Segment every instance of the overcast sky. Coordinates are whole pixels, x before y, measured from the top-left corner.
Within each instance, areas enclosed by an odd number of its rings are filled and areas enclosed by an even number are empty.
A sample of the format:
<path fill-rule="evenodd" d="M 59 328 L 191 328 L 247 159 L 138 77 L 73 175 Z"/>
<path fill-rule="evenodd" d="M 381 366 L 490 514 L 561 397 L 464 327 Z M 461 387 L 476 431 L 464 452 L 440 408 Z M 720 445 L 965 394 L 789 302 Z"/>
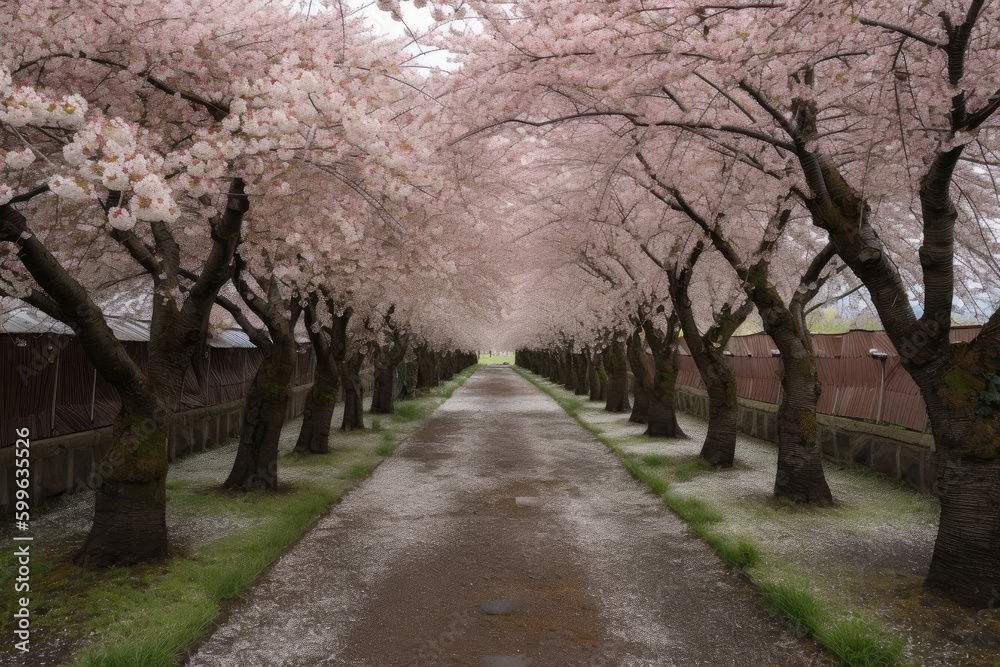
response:
<path fill-rule="evenodd" d="M 406 26 L 414 33 L 419 35 L 433 23 L 429 8 L 417 9 L 407 2 L 402 3 L 403 11 L 403 21 L 394 21 L 389 13 L 379 10 L 373 1 L 349 0 L 349 4 L 356 7 L 361 7 L 364 14 L 376 29 L 392 37 L 407 36 Z M 432 52 L 414 60 L 411 64 L 421 65 L 446 69 L 454 69 L 455 65 L 447 62 L 448 54 L 443 52 Z M 418 49 L 414 46 L 412 50 L 414 54 L 419 53 Z"/>

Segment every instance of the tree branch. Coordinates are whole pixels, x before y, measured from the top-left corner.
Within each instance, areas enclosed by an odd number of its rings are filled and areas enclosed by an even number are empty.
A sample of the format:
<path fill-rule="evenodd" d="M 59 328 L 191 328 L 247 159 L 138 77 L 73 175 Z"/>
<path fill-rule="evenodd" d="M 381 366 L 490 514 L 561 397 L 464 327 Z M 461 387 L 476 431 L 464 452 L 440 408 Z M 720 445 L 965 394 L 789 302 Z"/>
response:
<path fill-rule="evenodd" d="M 944 48 L 944 44 L 918 34 L 905 27 L 872 19 L 862 18 L 858 19 L 862 24 L 871 27 L 878 27 L 901 35 L 905 37 L 910 38 L 931 47 L 940 49 Z"/>

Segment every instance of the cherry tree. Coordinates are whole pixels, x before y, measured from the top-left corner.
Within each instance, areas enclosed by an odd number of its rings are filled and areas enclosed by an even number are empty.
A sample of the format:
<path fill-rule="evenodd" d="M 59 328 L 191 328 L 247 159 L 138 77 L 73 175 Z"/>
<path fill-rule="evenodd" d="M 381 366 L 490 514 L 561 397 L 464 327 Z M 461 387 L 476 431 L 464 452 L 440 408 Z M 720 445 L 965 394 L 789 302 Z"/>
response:
<path fill-rule="evenodd" d="M 725 54 L 728 66 L 707 65 L 698 71 L 717 93 L 712 126 L 754 137 L 787 159 L 813 223 L 828 233 L 833 247 L 867 288 L 882 323 L 924 398 L 935 437 L 942 509 L 938 538 L 926 583 L 967 604 L 986 605 L 997 586 L 997 545 L 1000 505 L 986 501 L 996 495 L 997 437 L 988 391 L 993 371 L 996 311 L 993 231 L 988 222 L 997 209 L 993 147 L 997 133 L 996 112 L 1000 105 L 1000 82 L 994 64 L 998 8 L 989 2 L 830 4 L 791 3 L 779 8 L 759 8 L 728 17 L 714 28 L 703 53 L 710 57 Z M 986 325 L 973 342 L 951 344 L 949 333 L 956 306 L 983 313 Z M 769 49 L 757 48 L 766 34 Z"/>
<path fill-rule="evenodd" d="M 867 174 L 853 173 L 829 159 L 823 138 L 828 123 L 818 116 L 813 130 L 789 124 L 791 140 L 804 144 L 796 153 L 814 197 L 809 203 L 815 225 L 828 231 L 840 254 L 867 286 L 882 323 L 901 356 L 902 363 L 921 389 L 935 437 L 941 507 L 939 531 L 927 582 L 966 604 L 989 605 L 1000 587 L 1000 502 L 996 502 L 1000 480 L 1000 432 L 988 391 L 995 373 L 1000 316 L 995 297 L 984 294 L 965 296 L 965 303 L 992 310 L 980 334 L 971 343 L 951 343 L 949 335 L 953 314 L 963 295 L 955 278 L 969 272 L 978 285 L 996 288 L 994 230 L 987 221 L 998 213 L 995 149 L 1000 128 L 996 113 L 1000 106 L 1000 80 L 995 65 L 1000 6 L 975 1 L 866 7 L 859 15 L 846 7 L 846 22 L 857 18 L 871 29 L 870 42 L 881 46 L 867 71 L 879 75 L 881 109 L 890 109 L 892 142 L 870 168 L 879 172 L 894 164 L 905 166 L 906 191 L 886 205 L 868 193 Z M 893 232 L 900 218 L 914 222 L 906 227 L 923 240 L 916 253 Z M 921 267 L 918 281 L 893 266 L 894 255 L 906 258 L 904 265 Z M 918 311 L 910 295 L 923 297 Z M 816 101 L 816 113 L 828 105 Z"/>
<path fill-rule="evenodd" d="M 77 560 L 91 566 L 130 562 L 166 554 L 165 490 L 167 424 L 179 401 L 183 377 L 194 349 L 202 339 L 215 296 L 231 275 L 233 258 L 251 200 L 286 194 L 282 177 L 297 149 L 321 153 L 331 161 L 311 160 L 330 170 L 353 173 L 354 147 L 385 143 L 365 113 L 348 104 L 361 101 L 371 69 L 369 41 L 359 25 L 332 11 L 308 21 L 282 7 L 262 2 L 236 3 L 220 1 L 203 3 L 103 2 L 21 4 L 4 27 L 11 37 L 2 46 L 4 159 L 2 199 L 3 291 L 67 323 L 76 333 L 89 359 L 123 398 L 96 498 L 94 527 Z M 108 328 L 103 312 L 90 297 L 96 279 L 86 260 L 97 254 L 147 274 L 144 299 L 151 307 L 149 359 L 145 370 L 136 365 Z M 343 133 L 326 133 L 317 144 L 312 128 L 284 104 L 267 105 L 267 98 L 301 85 L 308 67 L 296 67 L 302 53 L 315 53 L 325 68 L 343 73 L 334 96 L 301 98 L 319 113 L 351 109 L 360 122 L 342 122 Z M 331 35 L 348 35 L 358 40 L 317 52 L 316 43 L 331 44 Z M 356 58 L 361 66 L 352 70 L 336 68 L 334 56 Z"/>

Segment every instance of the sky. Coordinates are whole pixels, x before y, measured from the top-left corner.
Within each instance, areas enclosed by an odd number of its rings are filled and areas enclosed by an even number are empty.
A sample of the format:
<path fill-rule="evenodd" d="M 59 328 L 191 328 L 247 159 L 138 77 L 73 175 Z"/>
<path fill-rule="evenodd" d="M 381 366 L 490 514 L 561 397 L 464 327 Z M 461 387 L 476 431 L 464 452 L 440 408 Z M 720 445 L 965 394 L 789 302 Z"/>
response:
<path fill-rule="evenodd" d="M 418 35 L 427 29 L 433 22 L 429 8 L 416 9 L 411 4 L 406 2 L 402 3 L 402 21 L 395 21 L 390 14 L 378 9 L 374 1 L 354 0 L 348 0 L 349 5 L 359 7 L 363 13 L 376 30 L 393 37 L 408 36 L 407 27 Z M 412 64 L 449 70 L 456 68 L 455 64 L 447 62 L 448 52 L 435 51 L 424 55 L 410 63 Z M 418 46 L 411 47 L 414 54 L 419 53 Z"/>
<path fill-rule="evenodd" d="M 402 1 L 402 21 L 394 20 L 390 14 L 379 9 L 374 0 L 339 0 L 348 7 L 358 10 L 376 30 L 390 37 L 409 37 L 408 29 L 414 34 L 419 35 L 433 24 L 429 7 L 418 9 L 410 2 Z M 453 70 L 459 67 L 454 63 L 448 62 L 449 52 L 434 50 L 410 61 L 408 65 Z M 325 0 L 282 0 L 286 5 L 303 12 L 313 12 L 319 11 Z M 408 50 L 415 55 L 421 52 L 418 46 L 412 45 Z"/>

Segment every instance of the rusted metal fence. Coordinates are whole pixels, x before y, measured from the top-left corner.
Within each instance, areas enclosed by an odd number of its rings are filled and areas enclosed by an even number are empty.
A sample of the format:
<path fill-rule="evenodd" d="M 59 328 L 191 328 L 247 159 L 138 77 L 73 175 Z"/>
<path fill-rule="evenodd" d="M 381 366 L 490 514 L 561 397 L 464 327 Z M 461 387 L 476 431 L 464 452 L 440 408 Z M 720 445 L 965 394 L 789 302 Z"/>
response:
<path fill-rule="evenodd" d="M 29 428 L 33 441 L 97 429 L 111 425 L 121 405 L 115 390 L 96 373 L 74 336 L 58 333 L 10 332 L 11 326 L 0 332 L 0 447 L 13 446 L 16 428 Z M 239 401 L 246 395 L 262 356 L 242 332 L 227 331 L 197 348 L 185 378 L 184 389 L 179 412 Z M 143 332 L 113 328 L 135 362 L 143 369 L 147 359 L 147 341 L 141 340 Z M 313 382 L 314 367 L 313 351 L 304 345 L 299 353 L 291 387 Z"/>
<path fill-rule="evenodd" d="M 900 364 L 899 356 L 884 331 L 851 331 L 844 334 L 813 334 L 812 338 L 817 357 L 817 367 L 822 389 L 817 408 L 819 413 L 896 425 L 922 432 L 928 427 L 925 405 L 916 385 Z M 729 356 L 736 378 L 738 397 L 773 404 L 778 403 L 780 390 L 779 371 L 781 360 L 770 337 L 762 333 L 731 338 L 728 348 Z M 682 341 L 678 385 L 700 389 L 704 388 L 699 372 Z M 980 330 L 979 326 L 967 327 L 953 327 L 951 341 L 971 341 Z"/>

